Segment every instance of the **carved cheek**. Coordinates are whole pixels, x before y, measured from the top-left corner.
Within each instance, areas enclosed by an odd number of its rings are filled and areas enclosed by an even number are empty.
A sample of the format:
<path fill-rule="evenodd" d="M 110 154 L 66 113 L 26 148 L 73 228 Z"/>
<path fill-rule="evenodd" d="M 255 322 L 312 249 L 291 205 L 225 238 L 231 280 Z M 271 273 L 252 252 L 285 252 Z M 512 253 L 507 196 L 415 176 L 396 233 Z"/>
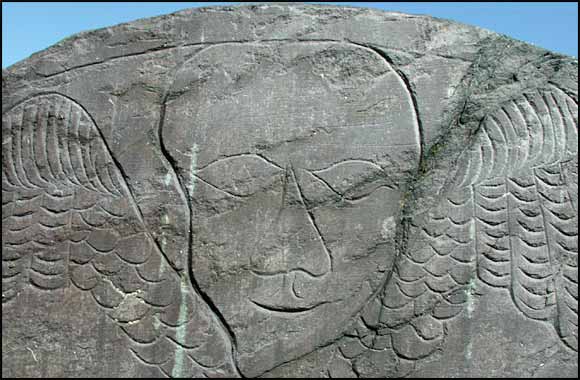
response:
<path fill-rule="evenodd" d="M 401 195 L 401 191 L 385 188 L 380 188 L 365 198 L 347 207 L 335 208 L 336 207 L 319 208 L 314 212 L 321 226 L 321 230 L 336 258 L 336 270 L 346 270 L 357 262 L 362 265 L 362 261 L 372 259 L 375 255 L 379 259 L 388 259 L 385 254 L 377 255 L 377 247 L 394 247 L 394 241 L 396 230 L 396 222 L 399 216 L 398 206 Z"/>

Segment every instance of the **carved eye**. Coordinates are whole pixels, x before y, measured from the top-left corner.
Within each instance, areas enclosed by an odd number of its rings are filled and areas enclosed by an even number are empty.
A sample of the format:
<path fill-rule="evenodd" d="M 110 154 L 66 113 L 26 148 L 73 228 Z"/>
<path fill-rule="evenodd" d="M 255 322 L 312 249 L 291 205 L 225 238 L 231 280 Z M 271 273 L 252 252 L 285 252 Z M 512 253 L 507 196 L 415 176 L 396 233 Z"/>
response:
<path fill-rule="evenodd" d="M 348 200 L 356 200 L 367 196 L 380 187 L 385 187 L 395 189 L 396 187 L 392 181 L 381 167 L 369 161 L 359 160 L 348 160 L 331 166 L 331 167 L 315 171 L 311 173 L 320 180 L 326 183 L 330 188 L 343 197 Z"/>
<path fill-rule="evenodd" d="M 216 160 L 197 171 L 196 176 L 210 185 L 235 196 L 248 196 L 270 186 L 277 178 L 276 174 L 283 174 L 283 169 L 271 162 L 257 155 L 251 154 L 245 154 Z"/>

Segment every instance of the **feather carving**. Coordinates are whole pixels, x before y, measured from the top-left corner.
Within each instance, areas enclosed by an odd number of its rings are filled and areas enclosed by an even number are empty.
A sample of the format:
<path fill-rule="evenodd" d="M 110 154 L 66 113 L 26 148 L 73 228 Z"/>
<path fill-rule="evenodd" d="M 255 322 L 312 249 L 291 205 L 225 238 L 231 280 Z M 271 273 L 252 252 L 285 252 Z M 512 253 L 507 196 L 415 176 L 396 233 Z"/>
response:
<path fill-rule="evenodd" d="M 392 276 L 379 296 L 362 311 L 359 325 L 347 338 L 353 342 L 343 353 L 348 360 L 364 356 L 367 349 L 382 350 L 386 356 L 395 355 L 399 368 L 431 355 L 444 345 L 446 322 L 461 314 L 473 312 L 472 296 L 478 280 L 495 288 L 505 289 L 519 311 L 528 318 L 541 321 L 553 327 L 566 346 L 577 352 L 578 256 L 578 208 L 577 204 L 578 110 L 576 101 L 559 89 L 554 87 L 529 92 L 503 104 L 483 120 L 472 144 L 459 156 L 449 189 L 434 208 L 412 220 L 407 237 L 408 245 L 395 265 Z M 386 348 L 368 344 L 366 349 L 357 349 L 355 358 L 349 352 L 364 343 L 365 339 L 371 342 L 389 340 Z"/>
<path fill-rule="evenodd" d="M 73 287 L 89 293 L 102 310 L 132 342 L 128 348 L 143 365 L 157 367 L 165 376 L 190 377 L 234 374 L 229 344 L 215 317 L 192 287 L 187 276 L 177 270 L 158 247 L 145 226 L 135 201 L 119 168 L 94 122 L 85 110 L 73 100 L 58 94 L 43 94 L 31 98 L 15 106 L 3 115 L 2 176 L 2 290 L 3 307 L 10 307 L 28 287 L 41 292 L 66 287 Z"/>

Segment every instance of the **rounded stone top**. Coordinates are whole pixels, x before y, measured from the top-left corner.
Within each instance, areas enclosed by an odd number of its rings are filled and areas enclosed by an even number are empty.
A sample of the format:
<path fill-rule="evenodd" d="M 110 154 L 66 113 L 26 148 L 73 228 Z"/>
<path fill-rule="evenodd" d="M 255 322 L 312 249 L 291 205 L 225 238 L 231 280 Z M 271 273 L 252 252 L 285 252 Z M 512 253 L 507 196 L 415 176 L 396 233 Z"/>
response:
<path fill-rule="evenodd" d="M 487 30 L 437 18 L 343 6 L 275 3 L 196 8 L 76 34 L 2 71 L 3 190 L 3 339 L 10 347 L 3 353 L 3 376 L 56 377 L 70 376 L 197 377 L 409 377 L 522 376 L 535 368 L 564 377 L 577 372 L 577 234 L 578 61 Z"/>
<path fill-rule="evenodd" d="M 142 54 L 153 51 L 193 45 L 240 41 L 256 41 L 282 39 L 287 40 L 317 40 L 348 41 L 373 44 L 400 51 L 412 57 L 429 53 L 468 59 L 475 53 L 474 45 L 479 41 L 496 33 L 476 27 L 423 15 L 414 15 L 359 7 L 289 3 L 272 3 L 266 4 L 231 6 L 212 6 L 187 9 L 165 15 L 141 19 L 109 27 L 78 33 L 3 70 L 3 77 L 24 76 L 28 79 L 37 79 L 54 75 L 80 67 L 105 62 L 119 57 Z"/>

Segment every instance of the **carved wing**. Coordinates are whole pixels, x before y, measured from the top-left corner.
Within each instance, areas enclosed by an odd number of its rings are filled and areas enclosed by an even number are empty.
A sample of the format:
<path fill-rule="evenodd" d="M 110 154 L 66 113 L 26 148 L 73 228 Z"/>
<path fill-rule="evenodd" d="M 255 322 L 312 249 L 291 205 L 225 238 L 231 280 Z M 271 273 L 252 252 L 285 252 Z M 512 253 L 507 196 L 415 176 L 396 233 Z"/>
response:
<path fill-rule="evenodd" d="M 3 115 L 2 176 L 2 299 L 4 307 L 9 307 L 27 287 L 46 292 L 71 286 L 90 293 L 102 310 L 131 340 L 130 350 L 144 365 L 157 367 L 164 374 L 170 376 L 232 375 L 231 350 L 215 318 L 192 287 L 186 274 L 176 271 L 160 250 L 147 230 L 119 166 L 115 162 L 95 124 L 87 113 L 75 102 L 59 94 L 43 94 L 22 102 Z"/>
<path fill-rule="evenodd" d="M 473 309 L 471 297 L 477 278 L 490 286 L 507 289 L 517 308 L 526 316 L 553 325 L 564 344 L 577 352 L 578 296 L 578 190 L 577 173 L 578 151 L 577 102 L 556 87 L 546 90 L 536 90 L 508 102 L 484 119 L 473 143 L 458 159 L 458 168 L 451 189 L 437 207 L 413 222 L 409 234 L 409 246 L 396 268 L 382 298 L 382 320 L 393 332 L 393 348 L 401 356 L 416 359 L 433 352 L 442 341 L 444 321 L 464 311 L 470 313 Z"/>

